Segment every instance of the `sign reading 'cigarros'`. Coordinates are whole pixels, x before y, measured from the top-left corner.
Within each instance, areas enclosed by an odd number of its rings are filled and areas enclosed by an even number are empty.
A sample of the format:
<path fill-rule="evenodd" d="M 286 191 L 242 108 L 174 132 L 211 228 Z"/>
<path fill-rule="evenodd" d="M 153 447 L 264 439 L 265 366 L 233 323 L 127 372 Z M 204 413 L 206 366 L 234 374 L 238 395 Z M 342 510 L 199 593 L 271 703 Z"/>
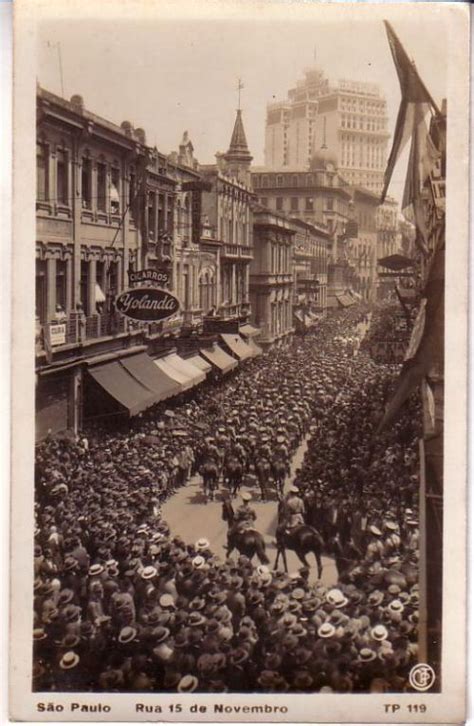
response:
<path fill-rule="evenodd" d="M 158 322 L 169 318 L 176 314 L 180 308 L 179 300 L 168 291 L 160 288 L 144 287 L 140 287 L 126 290 L 119 294 L 115 300 L 115 306 L 118 312 L 125 316 L 134 320 L 145 322 Z"/>

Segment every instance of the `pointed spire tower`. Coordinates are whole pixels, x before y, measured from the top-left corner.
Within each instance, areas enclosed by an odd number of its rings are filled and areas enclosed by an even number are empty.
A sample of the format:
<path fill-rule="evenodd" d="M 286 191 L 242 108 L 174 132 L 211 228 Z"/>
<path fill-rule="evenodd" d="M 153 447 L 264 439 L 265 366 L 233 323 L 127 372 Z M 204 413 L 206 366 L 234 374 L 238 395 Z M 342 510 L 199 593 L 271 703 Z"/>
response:
<path fill-rule="evenodd" d="M 223 157 L 226 163 L 227 169 L 231 174 L 236 176 L 239 180 L 248 185 L 250 182 L 250 166 L 253 158 L 249 151 L 244 128 L 242 118 L 242 110 L 238 108 L 236 118 L 228 152 Z"/>

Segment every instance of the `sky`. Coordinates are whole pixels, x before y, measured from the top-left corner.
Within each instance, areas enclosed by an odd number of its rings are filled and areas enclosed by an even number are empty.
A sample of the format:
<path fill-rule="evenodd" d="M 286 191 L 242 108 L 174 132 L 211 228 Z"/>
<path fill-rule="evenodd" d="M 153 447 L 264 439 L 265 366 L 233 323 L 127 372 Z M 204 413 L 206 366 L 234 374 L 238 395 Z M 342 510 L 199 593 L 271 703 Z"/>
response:
<path fill-rule="evenodd" d="M 238 77 L 243 83 L 241 103 L 248 144 L 256 165 L 263 164 L 266 104 L 270 101 L 284 99 L 306 68 L 317 64 L 330 79 L 346 78 L 378 83 L 388 99 L 389 131 L 393 130 L 400 100 L 399 86 L 382 20 L 368 17 L 323 21 L 316 12 L 314 17 L 282 19 L 256 16 L 251 19 L 198 18 L 190 19 L 152 18 L 145 22 L 132 19 L 99 20 L 95 19 L 45 20 L 40 23 L 37 44 L 37 79 L 42 86 L 62 96 L 61 78 L 57 45 L 60 44 L 64 93 L 66 99 L 76 93 L 82 95 L 87 109 L 118 124 L 125 120 L 145 129 L 148 143 L 166 154 L 177 148 L 184 130 L 188 131 L 200 163 L 213 163 L 216 151 L 227 151 L 235 118 Z M 445 27 L 437 14 L 424 13 L 422 23 L 398 16 L 392 23 L 435 101 L 439 103 L 446 94 L 446 75 L 447 71 Z M 401 199 L 406 154 L 397 167 L 389 193 Z M 390 20 L 389 6 L 384 15 Z"/>

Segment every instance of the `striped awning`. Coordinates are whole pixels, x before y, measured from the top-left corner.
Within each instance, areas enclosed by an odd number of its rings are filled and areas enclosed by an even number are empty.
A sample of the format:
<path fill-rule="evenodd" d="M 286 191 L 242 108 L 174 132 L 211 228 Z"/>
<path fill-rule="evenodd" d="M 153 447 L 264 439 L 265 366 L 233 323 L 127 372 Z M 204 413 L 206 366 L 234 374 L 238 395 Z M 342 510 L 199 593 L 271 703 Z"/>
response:
<path fill-rule="evenodd" d="M 233 354 L 240 360 L 245 360 L 254 357 L 254 353 L 250 347 L 239 335 L 233 334 L 221 334 L 221 339 Z"/>
<path fill-rule="evenodd" d="M 238 363 L 235 359 L 224 351 L 221 347 L 216 344 L 211 348 L 203 348 L 199 351 L 201 355 L 223 374 L 228 373 L 236 367 Z"/>
<path fill-rule="evenodd" d="M 186 360 L 194 366 L 202 371 L 206 374 L 212 370 L 212 365 L 201 356 L 196 354 Z"/>
<path fill-rule="evenodd" d="M 181 392 L 187 390 L 193 387 L 194 385 L 193 377 L 176 366 L 173 355 L 169 355 L 162 358 L 155 359 L 154 364 L 163 372 L 177 383 L 179 384 Z"/>
<path fill-rule="evenodd" d="M 261 331 L 260 329 L 248 323 L 239 326 L 239 334 L 243 335 L 246 337 L 251 338 L 260 335 Z"/>
<path fill-rule="evenodd" d="M 197 385 L 205 380 L 206 375 L 201 369 L 195 366 L 189 361 L 176 354 L 167 355 L 167 361 L 176 369 L 192 379 L 193 385 Z"/>

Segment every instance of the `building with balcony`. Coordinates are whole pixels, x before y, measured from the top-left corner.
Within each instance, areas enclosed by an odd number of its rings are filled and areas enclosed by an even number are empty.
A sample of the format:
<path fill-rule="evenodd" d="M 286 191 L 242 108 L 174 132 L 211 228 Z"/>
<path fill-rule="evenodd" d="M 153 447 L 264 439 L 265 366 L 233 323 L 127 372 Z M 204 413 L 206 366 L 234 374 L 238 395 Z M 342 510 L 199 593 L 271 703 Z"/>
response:
<path fill-rule="evenodd" d="M 355 269 L 353 284 L 353 290 L 360 295 L 364 301 L 375 301 L 378 280 L 377 275 L 377 239 L 376 216 L 379 203 L 379 196 L 366 189 L 358 187 L 352 187 L 353 203 L 353 218 L 357 226 L 357 235 L 353 237 L 347 236 L 348 256 Z"/>
<path fill-rule="evenodd" d="M 183 231 L 189 224 L 189 196 L 181 193 L 183 183 L 199 179 L 198 173 L 171 162 L 155 148 L 147 146 L 144 131 L 125 122 L 118 126 L 88 111 L 81 97 L 74 95 L 69 102 L 39 87 L 37 95 L 37 126 L 36 325 L 36 434 L 38 439 L 64 429 L 79 430 L 85 421 L 100 421 L 109 416 L 131 416 L 158 402 L 179 394 L 203 379 L 202 371 L 187 369 L 187 374 L 176 369 L 174 358 L 161 367 L 153 363 L 165 354 L 175 355 L 184 315 L 158 323 L 136 323 L 115 312 L 114 298 L 129 285 L 129 273 L 145 268 L 169 270 L 169 287 L 185 300 L 186 257 L 176 253 L 187 244 Z"/>
<path fill-rule="evenodd" d="M 294 230 L 293 255 L 293 280 L 294 284 L 293 311 L 296 317 L 295 324 L 303 329 L 314 324 L 315 319 L 325 315 L 327 311 L 327 291 L 329 256 L 328 250 L 329 242 L 329 233 L 326 227 L 313 225 L 298 219 L 291 219 L 291 223 Z"/>
<path fill-rule="evenodd" d="M 326 307 L 339 307 L 338 298 L 352 285 L 353 270 L 347 256 L 346 226 L 351 213 L 352 195 L 350 188 L 337 169 L 335 155 L 326 148 L 321 148 L 312 158 L 307 170 L 285 169 L 276 171 L 263 167 L 255 167 L 252 171 L 252 180 L 255 192 L 261 205 L 277 213 L 282 213 L 293 219 L 298 219 L 326 234 L 327 276 Z"/>
<path fill-rule="evenodd" d="M 198 163 L 194 156 L 194 147 L 186 130 L 180 143 L 178 152 L 174 152 L 168 156 L 170 173 L 176 181 L 174 243 L 172 259 L 173 275 L 176 282 L 176 294 L 181 302 L 181 334 L 186 336 L 202 332 L 203 318 L 203 310 L 207 303 L 202 294 L 202 285 L 204 261 L 201 246 L 202 225 L 201 220 L 201 177 L 198 171 Z"/>
<path fill-rule="evenodd" d="M 305 71 L 303 79 L 299 80 L 294 88 L 290 89 L 286 100 L 270 103 L 267 107 L 265 142 L 265 167 L 276 170 L 295 169 L 299 170 L 306 169 L 316 151 L 325 142 L 336 154 L 336 163 L 342 176 L 351 184 L 362 186 L 380 194 L 383 184 L 389 136 L 387 125 L 388 121 L 386 100 L 377 85 L 344 79 L 331 83 L 320 68 L 314 67 Z"/>
<path fill-rule="evenodd" d="M 255 197 L 251 187 L 250 172 L 251 156 L 247 145 L 241 111 L 238 109 L 228 153 L 216 155 L 216 165 L 199 165 L 202 180 L 208 184 L 208 190 L 202 191 L 202 226 L 200 287 L 201 305 L 206 319 L 212 323 L 213 330 L 218 329 L 220 321 L 226 329 L 229 323 L 246 323 L 250 312 L 249 273 L 253 251 L 252 206 Z"/>
<path fill-rule="evenodd" d="M 290 221 L 284 216 L 258 205 L 254 210 L 254 256 L 251 263 L 250 278 L 251 323 L 262 331 L 258 344 L 263 346 L 280 345 L 289 340 L 294 331 L 293 314 L 294 281 L 293 274 L 293 240 L 296 232 Z"/>
<path fill-rule="evenodd" d="M 398 253 L 402 252 L 401 243 L 401 235 L 399 227 L 399 209 L 398 202 L 394 199 L 390 197 L 386 197 L 385 202 L 377 207 L 376 216 L 377 246 L 377 261 Z M 393 283 L 378 276 L 377 297 L 383 299 L 393 294 L 394 290 Z M 381 271 L 378 265 L 378 273 Z"/>

